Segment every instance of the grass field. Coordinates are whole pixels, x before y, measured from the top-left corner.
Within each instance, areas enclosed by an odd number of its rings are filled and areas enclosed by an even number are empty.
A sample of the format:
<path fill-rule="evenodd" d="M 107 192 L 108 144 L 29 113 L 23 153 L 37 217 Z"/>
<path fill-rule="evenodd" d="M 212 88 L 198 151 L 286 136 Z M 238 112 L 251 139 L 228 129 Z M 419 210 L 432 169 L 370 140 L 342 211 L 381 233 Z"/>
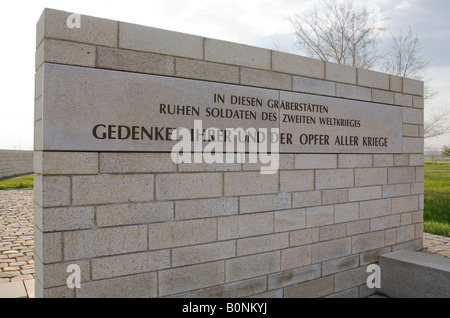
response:
<path fill-rule="evenodd" d="M 20 177 L 3 180 L 0 180 L 0 190 L 22 189 L 33 189 L 33 175 L 27 175 L 25 176 L 20 176 Z"/>
<path fill-rule="evenodd" d="M 450 163 L 437 164 L 433 163 L 425 163 L 424 202 L 424 230 L 425 232 L 439 235 L 450 236 Z"/>

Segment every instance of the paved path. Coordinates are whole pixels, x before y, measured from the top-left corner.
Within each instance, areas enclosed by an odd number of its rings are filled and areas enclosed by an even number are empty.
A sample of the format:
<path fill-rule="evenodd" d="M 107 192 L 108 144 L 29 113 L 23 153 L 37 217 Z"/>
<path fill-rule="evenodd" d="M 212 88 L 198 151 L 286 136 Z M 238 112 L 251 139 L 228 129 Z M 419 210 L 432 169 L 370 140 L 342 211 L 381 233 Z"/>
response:
<path fill-rule="evenodd" d="M 33 213 L 33 190 L 0 190 L 0 283 L 4 283 L 32 279 L 34 279 L 34 262 L 33 258 L 34 250 L 33 225 L 34 224 Z"/>
<path fill-rule="evenodd" d="M 444 237 L 427 233 L 424 233 L 424 240 L 423 244 L 424 250 L 422 251 L 427 252 L 434 253 L 445 256 L 445 257 L 450 258 L 450 237 Z"/>
<path fill-rule="evenodd" d="M 34 222 L 33 215 L 33 190 L 0 190 L 0 298 L 8 297 L 11 298 L 34 297 L 34 263 L 33 256 L 34 250 L 33 227 Z M 444 256 L 450 259 L 450 238 L 433 235 L 424 233 L 424 251 L 439 254 Z"/>

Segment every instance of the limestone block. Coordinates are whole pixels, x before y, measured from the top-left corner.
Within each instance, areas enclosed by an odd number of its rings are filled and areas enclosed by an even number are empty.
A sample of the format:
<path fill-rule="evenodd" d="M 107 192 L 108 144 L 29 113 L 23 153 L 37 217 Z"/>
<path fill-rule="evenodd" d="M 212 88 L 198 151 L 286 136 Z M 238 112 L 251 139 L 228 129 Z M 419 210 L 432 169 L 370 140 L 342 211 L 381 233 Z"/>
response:
<path fill-rule="evenodd" d="M 68 207 L 66 208 L 46 208 L 43 213 L 42 220 L 42 229 L 44 232 L 61 231 L 87 229 L 94 227 L 94 207 Z"/>
<path fill-rule="evenodd" d="M 170 154 L 166 153 L 100 153 L 100 173 L 110 174 L 117 173 L 141 173 L 176 172 L 177 170 L 176 164 L 171 159 Z"/>
<path fill-rule="evenodd" d="M 413 107 L 423 109 L 424 107 L 424 97 L 418 96 L 413 96 Z"/>
<path fill-rule="evenodd" d="M 409 154 L 395 154 L 394 157 L 394 166 L 409 166 Z"/>
<path fill-rule="evenodd" d="M 326 241 L 344 237 L 346 236 L 346 224 L 341 223 L 343 224 L 336 224 L 328 225 L 320 227 L 320 241 Z"/>
<path fill-rule="evenodd" d="M 349 188 L 349 201 L 361 201 L 370 200 L 381 199 L 382 197 L 382 186 L 371 186 L 367 187 Z"/>
<path fill-rule="evenodd" d="M 314 171 L 310 170 L 298 170 L 294 171 L 280 171 L 280 192 L 299 192 L 303 191 L 314 190 Z"/>
<path fill-rule="evenodd" d="M 392 213 L 400 213 L 407 212 L 416 211 L 419 209 L 419 205 L 418 195 L 412 195 L 414 196 L 410 196 L 398 197 L 392 198 Z"/>
<path fill-rule="evenodd" d="M 414 240 L 415 238 L 415 229 L 414 225 L 405 225 L 407 226 L 402 226 L 398 228 L 397 229 L 397 243 L 400 243 Z"/>
<path fill-rule="evenodd" d="M 217 223 L 215 219 L 203 219 L 199 220 L 194 220 L 170 222 L 150 224 L 148 227 L 148 245 L 150 250 L 156 250 L 166 248 L 178 247 L 199 244 L 212 242 L 216 240 L 217 236 Z"/>
<path fill-rule="evenodd" d="M 343 204 L 339 204 L 335 205 L 335 218 L 334 222 L 336 223 L 340 223 L 352 221 L 357 220 L 359 215 L 359 204 L 357 203 L 347 203 Z"/>
<path fill-rule="evenodd" d="M 274 213 L 274 228 L 275 232 L 281 232 L 288 231 L 297 230 L 305 228 L 306 224 L 306 209 L 290 209 L 292 210 L 276 211 Z"/>
<path fill-rule="evenodd" d="M 403 136 L 406 137 L 419 137 L 419 127 L 418 125 L 410 124 L 403 124 Z"/>
<path fill-rule="evenodd" d="M 257 278 L 241 281 L 225 284 L 220 285 L 189 292 L 178 294 L 177 297 L 184 298 L 222 298 L 245 297 L 256 297 L 253 295 L 262 295 L 259 297 L 271 297 L 272 295 L 275 297 L 280 297 L 278 292 L 273 292 L 273 291 L 265 293 L 267 284 L 265 276 Z"/>
<path fill-rule="evenodd" d="M 376 217 L 383 216 L 391 214 L 391 200 L 389 199 L 381 199 L 379 200 L 365 201 L 361 201 L 360 204 L 360 219 L 363 219 Z"/>
<path fill-rule="evenodd" d="M 325 65 L 325 79 L 338 82 L 352 84 L 357 84 L 356 81 L 357 76 L 356 72 L 357 68 L 351 67 L 345 65 L 328 62 L 326 62 Z"/>
<path fill-rule="evenodd" d="M 324 73 L 325 65 L 323 61 L 318 60 L 296 55 L 292 54 L 282 53 L 284 52 L 272 51 L 272 70 L 274 71 L 291 74 L 302 76 L 317 78 L 324 78 Z"/>
<path fill-rule="evenodd" d="M 320 262 L 349 255 L 351 254 L 351 237 L 346 237 L 348 238 L 343 238 L 334 240 L 317 243 L 313 244 L 312 249 L 312 263 Z"/>
<path fill-rule="evenodd" d="M 410 195 L 411 189 L 411 188 L 410 184 L 393 184 L 391 185 L 384 185 L 382 186 L 383 190 L 383 198 L 394 197 L 408 195 Z"/>
<path fill-rule="evenodd" d="M 293 90 L 299 92 L 312 94 L 332 96 L 336 96 L 336 85 L 334 82 L 315 79 L 303 77 L 295 76 L 293 78 Z"/>
<path fill-rule="evenodd" d="M 35 122 L 42 120 L 42 115 L 43 99 L 41 95 L 39 98 L 35 100 L 35 116 L 34 118 Z"/>
<path fill-rule="evenodd" d="M 393 166 L 393 155 L 391 154 L 374 154 L 373 157 L 373 166 L 376 167 L 384 167 Z"/>
<path fill-rule="evenodd" d="M 222 217 L 218 219 L 218 240 L 226 240 L 268 234 L 273 232 L 273 215 L 272 211 L 267 213 L 263 213 L 243 215 L 239 215 L 226 217 Z"/>
<path fill-rule="evenodd" d="M 40 67 L 37 71 L 36 69 L 35 78 L 35 99 L 38 99 L 43 93 L 43 86 L 44 82 L 43 75 L 43 67 Z"/>
<path fill-rule="evenodd" d="M 353 85 L 343 84 L 337 83 L 336 86 L 336 96 L 344 98 L 360 100 L 365 101 L 371 101 L 372 99 L 371 93 L 371 89 L 364 87 L 357 86 Z"/>
<path fill-rule="evenodd" d="M 331 170 L 317 170 L 315 176 L 315 185 L 316 189 L 328 189 L 337 188 L 354 187 L 354 174 L 352 169 L 333 169 Z"/>
<path fill-rule="evenodd" d="M 403 140 L 403 149 L 404 153 L 410 153 L 423 154 L 424 150 L 424 139 L 422 138 L 412 138 L 404 137 Z"/>
<path fill-rule="evenodd" d="M 349 201 L 349 189 L 333 189 L 331 190 L 322 190 L 322 204 L 324 205 L 328 205 L 340 203 L 345 203 Z"/>
<path fill-rule="evenodd" d="M 45 264 L 52 263 L 61 262 L 63 258 L 62 251 L 62 237 L 61 232 L 44 233 L 38 228 L 34 226 L 34 247 L 35 257 L 37 258 L 36 263 L 41 263 Z"/>
<path fill-rule="evenodd" d="M 206 38 L 204 43 L 205 49 L 205 60 L 215 62 L 227 64 L 243 66 L 265 70 L 270 70 L 271 66 L 271 51 L 269 50 L 230 42 Z"/>
<path fill-rule="evenodd" d="M 166 200 L 189 199 L 214 197 L 218 197 L 222 195 L 222 174 L 218 173 L 188 173 L 184 174 L 166 174 L 156 175 L 156 198 L 159 200 Z"/>
<path fill-rule="evenodd" d="M 419 109 L 404 107 L 403 110 L 403 123 L 406 124 L 415 124 L 419 125 L 423 124 L 424 117 L 424 113 L 423 109 Z"/>
<path fill-rule="evenodd" d="M 197 245 L 191 246 L 172 249 L 172 267 L 176 267 L 196 264 L 209 262 L 224 259 L 228 259 L 236 256 L 236 247 L 234 241 L 228 241 L 224 242 L 221 242 Z"/>
<path fill-rule="evenodd" d="M 128 23 L 119 22 L 119 47 L 121 48 L 147 52 L 197 59 L 203 59 L 203 38 L 198 36 L 154 28 Z"/>
<path fill-rule="evenodd" d="M 412 107 L 412 97 L 413 96 L 400 93 L 394 93 L 394 103 L 397 105 L 409 107 Z"/>
<path fill-rule="evenodd" d="M 243 85 L 260 87 L 284 90 L 292 90 L 292 76 L 280 73 L 262 70 L 258 70 L 247 68 L 241 68 L 240 77 L 240 83 Z"/>
<path fill-rule="evenodd" d="M 329 169 L 337 168 L 337 154 L 295 154 L 295 169 Z"/>
<path fill-rule="evenodd" d="M 387 90 L 389 90 L 389 75 L 384 73 L 377 72 L 369 70 L 358 68 L 357 71 L 357 84 L 361 86 L 363 86 L 380 89 Z"/>
<path fill-rule="evenodd" d="M 355 169 L 355 186 L 358 187 L 368 186 L 375 185 L 382 185 L 387 183 L 387 168 L 364 168 L 362 169 Z"/>
<path fill-rule="evenodd" d="M 51 9 L 45 9 L 37 25 L 36 47 L 38 47 L 44 38 L 64 40 L 82 43 L 106 46 L 114 47 L 117 46 L 118 32 L 118 22 L 84 15 L 80 15 L 80 28 L 69 28 L 67 22 L 69 18 L 73 13 L 69 12 L 59 11 Z"/>
<path fill-rule="evenodd" d="M 411 212 L 409 213 L 403 213 L 399 216 L 401 217 L 400 225 L 404 226 L 405 225 L 409 225 L 413 223 L 412 221 L 413 219 L 413 213 Z"/>
<path fill-rule="evenodd" d="M 328 261 L 322 262 L 322 272 L 324 276 L 325 276 L 352 269 L 359 266 L 359 259 L 358 255 L 350 255 L 352 256 L 348 256 Z"/>
<path fill-rule="evenodd" d="M 64 260 L 73 260 L 87 258 L 143 251 L 147 249 L 147 227 L 144 225 L 138 225 L 136 226 L 128 226 L 89 230 L 73 231 L 64 233 Z"/>
<path fill-rule="evenodd" d="M 42 207 L 56 207 L 69 206 L 71 201 L 70 188 L 70 178 L 66 176 L 43 176 L 39 174 L 35 174 L 34 180 L 35 184 L 35 202 L 39 204 Z"/>
<path fill-rule="evenodd" d="M 157 273 L 145 273 L 136 275 L 126 276 L 82 283 L 81 287 L 77 293 L 77 298 L 143 298 L 156 297 L 158 288 L 157 277 Z"/>
<path fill-rule="evenodd" d="M 388 168 L 388 184 L 405 183 L 412 183 L 416 181 L 415 171 L 415 167 L 397 167 L 393 168 Z M 409 165 L 409 161 L 408 159 L 408 163 Z"/>
<path fill-rule="evenodd" d="M 367 218 L 366 220 L 359 220 L 347 223 L 347 235 L 350 236 L 356 235 L 359 234 L 368 233 L 370 229 L 370 222 Z"/>
<path fill-rule="evenodd" d="M 228 197 L 230 198 L 205 199 L 189 200 L 179 201 L 175 202 L 175 213 L 176 219 L 182 220 L 183 219 L 192 219 L 201 218 L 222 216 L 233 215 L 238 214 L 239 207 L 238 198 Z"/>
<path fill-rule="evenodd" d="M 67 279 L 68 275 L 67 270 L 68 266 L 72 264 L 78 265 L 80 268 L 80 278 L 81 284 L 90 280 L 90 265 L 88 260 L 81 260 L 79 261 L 63 262 L 52 264 L 40 264 L 36 263 L 35 273 L 43 277 L 42 287 L 47 288 L 62 286 L 67 290 Z"/>
<path fill-rule="evenodd" d="M 224 192 L 225 196 L 244 195 L 269 194 L 278 192 L 278 173 L 274 174 L 270 174 L 264 175 L 257 172 L 228 172 L 224 174 Z M 250 187 L 246 186 L 249 184 L 253 185 Z"/>
<path fill-rule="evenodd" d="M 312 250 L 312 245 L 307 245 L 305 246 L 295 247 L 282 250 L 281 253 L 281 270 L 286 270 L 294 268 L 306 266 L 311 264 Z"/>
<path fill-rule="evenodd" d="M 288 209 L 291 207 L 291 193 L 278 193 L 280 194 L 272 195 L 244 196 L 240 197 L 240 212 L 241 214 L 245 213 L 260 212 L 277 210 Z"/>
<path fill-rule="evenodd" d="M 372 101 L 374 102 L 386 104 L 394 104 L 394 93 L 390 91 L 380 90 L 376 89 L 372 89 Z"/>
<path fill-rule="evenodd" d="M 175 76 L 175 61 L 173 57 L 159 54 L 120 49 L 117 48 L 97 47 L 97 54 L 96 67 L 98 68 L 116 70 L 140 73 L 170 76 Z"/>
<path fill-rule="evenodd" d="M 377 231 L 386 229 L 390 228 L 394 228 L 400 226 L 400 215 L 389 215 L 391 216 L 387 216 L 376 218 L 374 218 L 370 220 L 370 230 L 373 231 Z"/>
<path fill-rule="evenodd" d="M 266 253 L 253 255 L 230 259 L 226 261 L 226 282 L 232 282 L 255 277 L 269 274 L 280 271 L 280 251 L 274 251 Z"/>
<path fill-rule="evenodd" d="M 413 166 L 423 166 L 424 162 L 424 155 L 422 154 L 411 154 L 410 157 L 410 165 Z"/>
<path fill-rule="evenodd" d="M 152 273 L 147 273 L 101 280 L 82 283 L 81 288 L 77 292 L 77 298 L 140 298 L 157 297 L 157 272 Z"/>
<path fill-rule="evenodd" d="M 368 167 L 372 167 L 372 155 L 368 155 L 364 154 L 365 155 L 345 154 L 339 154 L 338 157 L 338 167 L 341 168 L 357 168 Z"/>
<path fill-rule="evenodd" d="M 86 176 L 76 176 L 72 177 L 72 201 L 74 206 L 98 204 L 120 203 L 137 202 L 145 202 L 152 201 L 154 197 L 153 193 L 154 175 L 130 175 L 108 175 Z"/>
<path fill-rule="evenodd" d="M 318 191 L 312 191 L 293 193 L 292 198 L 292 207 L 297 208 L 315 206 L 321 205 L 321 192 L 320 190 Z"/>
<path fill-rule="evenodd" d="M 366 281 L 369 275 L 366 271 L 366 267 L 359 267 L 345 272 L 336 274 L 335 277 L 335 291 L 340 291 L 348 289 L 355 286 L 366 285 Z"/>
<path fill-rule="evenodd" d="M 310 281 L 319 278 L 321 275 L 321 268 L 320 264 L 315 264 L 309 266 L 283 271 L 279 273 L 272 274 L 268 276 L 268 289 L 271 290 L 273 289 L 301 283 L 306 281 Z"/>
<path fill-rule="evenodd" d="M 385 236 L 384 231 L 378 231 L 376 232 L 372 232 L 364 234 L 354 236 L 351 238 L 352 250 L 353 254 L 370 250 L 378 248 L 384 247 L 385 240 Z"/>
<path fill-rule="evenodd" d="M 175 73 L 177 77 L 189 78 L 193 79 L 219 82 L 226 83 L 239 84 L 240 79 L 239 72 L 239 67 L 227 65 L 196 60 L 187 59 L 181 58 L 176 58 L 176 68 Z"/>
<path fill-rule="evenodd" d="M 40 152 L 40 162 L 42 162 L 40 173 L 52 175 L 67 175 L 90 174 L 98 174 L 98 153 L 69 152 Z"/>
<path fill-rule="evenodd" d="M 96 280 L 121 276 L 144 273 L 169 268 L 170 266 L 170 250 L 163 250 L 161 251 L 157 251 L 136 253 L 121 255 L 98 258 L 92 259 L 92 279 Z"/>
<path fill-rule="evenodd" d="M 236 250 L 237 256 L 241 256 L 260 253 L 289 248 L 289 233 L 279 233 L 277 234 L 273 234 L 242 239 L 237 240 Z M 282 260 L 283 262 L 283 255 Z"/>
<path fill-rule="evenodd" d="M 96 223 L 98 227 L 103 227 L 127 225 L 160 222 L 174 220 L 173 203 L 169 202 L 153 202 L 151 203 L 121 204 L 107 205 L 96 207 Z"/>
<path fill-rule="evenodd" d="M 422 182 L 419 182 L 411 184 L 411 195 L 418 194 L 420 194 L 419 195 L 424 193 L 424 183 Z M 408 192 L 407 194 L 409 194 Z"/>
<path fill-rule="evenodd" d="M 321 278 L 306 282 L 289 286 L 284 289 L 284 298 L 316 298 L 326 296 L 332 294 L 334 291 L 334 276 L 327 276 Z"/>
<path fill-rule="evenodd" d="M 96 47 L 92 45 L 71 42 L 49 39 L 45 39 L 40 45 L 36 52 L 35 65 L 36 71 L 44 63 L 53 63 L 89 67 L 95 67 L 96 59 Z"/>
<path fill-rule="evenodd" d="M 413 80 L 415 79 L 404 78 L 403 81 L 403 92 L 407 94 L 422 96 L 424 95 L 424 83 L 423 81 Z"/>
<path fill-rule="evenodd" d="M 389 76 L 390 90 L 396 92 L 402 92 L 403 90 L 403 78 L 398 76 L 390 75 Z"/>
<path fill-rule="evenodd" d="M 325 225 L 334 223 L 334 206 L 330 205 L 328 206 L 323 206 L 306 208 L 306 227 L 308 228 Z"/>

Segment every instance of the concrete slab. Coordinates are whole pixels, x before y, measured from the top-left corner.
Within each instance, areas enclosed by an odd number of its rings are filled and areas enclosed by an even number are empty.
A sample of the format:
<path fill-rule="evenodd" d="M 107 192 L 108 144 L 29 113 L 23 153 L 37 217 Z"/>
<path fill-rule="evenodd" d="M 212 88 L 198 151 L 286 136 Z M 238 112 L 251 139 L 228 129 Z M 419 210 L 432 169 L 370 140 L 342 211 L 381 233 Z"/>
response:
<path fill-rule="evenodd" d="M 381 269 L 381 286 L 380 293 L 387 295 L 388 297 L 399 298 L 446 298 L 450 297 L 450 259 L 444 257 L 440 255 L 403 250 L 383 255 L 379 257 L 379 265 Z"/>
<path fill-rule="evenodd" d="M 35 280 L 24 280 L 23 282 L 25 286 L 28 297 L 29 298 L 35 298 Z"/>
<path fill-rule="evenodd" d="M 0 298 L 27 298 L 27 292 L 24 285 L 23 281 L 15 281 L 17 282 L 13 282 L 0 284 Z"/>

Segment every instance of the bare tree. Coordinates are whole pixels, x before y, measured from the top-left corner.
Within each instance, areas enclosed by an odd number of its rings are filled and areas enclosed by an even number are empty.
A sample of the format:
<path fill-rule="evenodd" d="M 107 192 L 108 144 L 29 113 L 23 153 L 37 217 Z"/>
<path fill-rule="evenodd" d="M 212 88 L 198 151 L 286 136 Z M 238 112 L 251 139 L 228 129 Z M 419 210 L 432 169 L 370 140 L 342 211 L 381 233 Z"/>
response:
<path fill-rule="evenodd" d="M 424 122 L 424 139 L 440 136 L 450 132 L 450 128 L 449 124 L 450 120 L 450 113 L 447 109 L 436 112 L 428 112 L 428 117 Z"/>
<path fill-rule="evenodd" d="M 400 30 L 399 34 L 395 35 L 391 34 L 390 46 L 384 58 L 384 67 L 387 72 L 394 75 L 422 80 L 423 78 L 423 71 L 428 67 L 429 62 L 421 52 L 422 47 L 418 35 L 413 33 L 410 28 L 407 34 L 405 34 Z"/>
<path fill-rule="evenodd" d="M 310 12 L 290 18 L 290 21 L 294 28 L 300 50 L 309 57 L 317 58 L 326 61 L 369 69 L 373 67 L 380 58 L 377 54 L 378 41 L 379 35 L 385 30 L 380 25 L 384 19 L 381 16 L 380 12 L 371 12 L 366 8 L 359 9 L 355 8 L 352 0 L 346 0 L 339 2 L 335 0 L 324 0 L 320 9 L 317 6 Z"/>
<path fill-rule="evenodd" d="M 439 93 L 431 87 L 429 79 L 425 78 L 424 72 L 429 65 L 430 59 L 427 58 L 421 53 L 422 47 L 418 34 L 414 32 L 409 28 L 408 34 L 404 34 L 401 29 L 397 35 L 391 34 L 390 46 L 384 57 L 382 62 L 384 70 L 390 74 L 424 81 L 424 97 L 427 101 L 436 96 Z"/>
<path fill-rule="evenodd" d="M 424 100 L 429 101 L 439 93 L 431 87 L 429 79 L 425 78 L 424 73 L 430 62 L 421 52 L 422 48 L 418 34 L 412 32 L 411 27 L 406 35 L 401 31 L 396 35 L 391 35 L 390 46 L 383 60 L 384 68 L 387 72 L 398 76 L 411 78 L 424 81 Z M 424 139 L 435 137 L 446 134 L 450 131 L 450 112 L 446 109 L 437 112 L 427 111 L 424 123 Z"/>

